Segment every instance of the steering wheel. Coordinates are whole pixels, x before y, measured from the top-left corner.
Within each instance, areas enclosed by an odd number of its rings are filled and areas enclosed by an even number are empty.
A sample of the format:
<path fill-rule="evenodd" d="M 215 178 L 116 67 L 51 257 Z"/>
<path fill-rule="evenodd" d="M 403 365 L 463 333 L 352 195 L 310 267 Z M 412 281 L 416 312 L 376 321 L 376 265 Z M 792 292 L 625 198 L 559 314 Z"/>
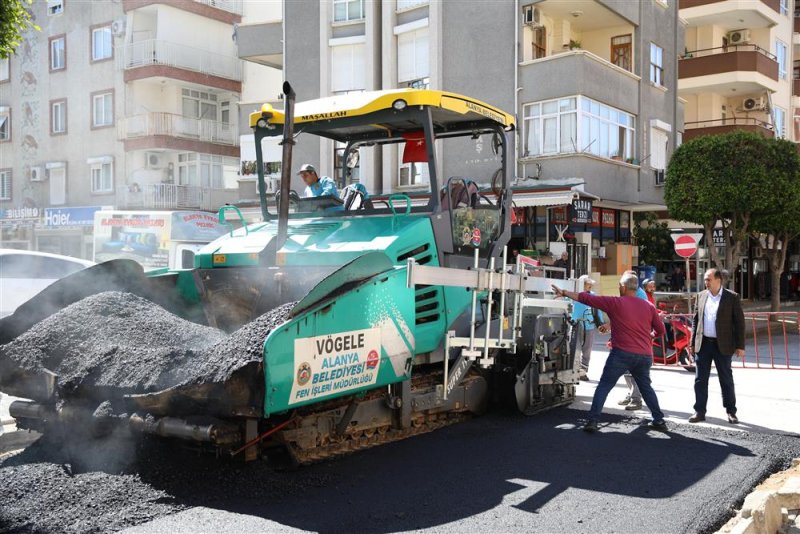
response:
<path fill-rule="evenodd" d="M 289 190 L 289 201 L 290 205 L 294 204 L 297 205 L 300 200 L 299 194 L 294 190 Z M 280 200 L 281 192 L 277 190 L 274 197 L 278 205 L 280 204 Z"/>

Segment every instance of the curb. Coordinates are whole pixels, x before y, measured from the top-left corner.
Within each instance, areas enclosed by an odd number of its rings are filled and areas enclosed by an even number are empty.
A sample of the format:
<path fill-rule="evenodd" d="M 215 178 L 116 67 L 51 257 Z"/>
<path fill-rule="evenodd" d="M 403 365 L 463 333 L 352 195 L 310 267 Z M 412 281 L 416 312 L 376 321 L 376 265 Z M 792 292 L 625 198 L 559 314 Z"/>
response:
<path fill-rule="evenodd" d="M 792 460 L 792 467 L 787 470 L 774 474 L 757 486 L 755 490 L 746 497 L 741 510 L 719 530 L 717 534 L 773 534 L 777 532 L 786 532 L 790 529 L 800 527 L 798 512 L 800 508 L 800 457 Z"/>

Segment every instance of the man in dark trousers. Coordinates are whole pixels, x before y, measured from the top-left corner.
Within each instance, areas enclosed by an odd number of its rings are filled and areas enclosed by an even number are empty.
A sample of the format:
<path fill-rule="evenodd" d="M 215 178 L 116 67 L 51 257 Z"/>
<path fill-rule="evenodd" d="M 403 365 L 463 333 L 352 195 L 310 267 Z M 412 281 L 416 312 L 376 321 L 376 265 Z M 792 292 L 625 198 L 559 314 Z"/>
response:
<path fill-rule="evenodd" d="M 692 326 L 693 330 L 691 343 L 688 348 L 695 353 L 696 375 L 694 385 L 695 396 L 694 415 L 689 418 L 690 423 L 705 421 L 708 396 L 708 384 L 712 360 L 716 368 L 722 392 L 723 404 L 727 413 L 728 421 L 733 424 L 738 423 L 734 384 L 731 364 L 733 355 L 743 357 L 745 353 L 744 333 L 745 321 L 740 299 L 737 294 L 722 287 L 723 281 L 721 271 L 715 268 L 706 271 L 704 278 L 705 290 L 698 294 L 695 313 Z"/>
<path fill-rule="evenodd" d="M 627 271 L 620 279 L 621 297 L 596 296 L 587 292 L 577 293 L 561 289 L 553 285 L 553 290 L 556 296 L 564 296 L 605 312 L 611 321 L 611 349 L 593 399 L 587 422 L 583 429 L 588 432 L 596 432 L 603 406 L 610 391 L 626 371 L 630 372 L 638 386 L 643 399 L 651 411 L 653 418 L 651 425 L 656 430 L 666 430 L 667 426 L 659 406 L 657 396 L 651 385 L 650 370 L 652 363 L 652 341 L 654 331 L 657 338 L 665 335 L 665 327 L 654 306 L 636 296 L 639 285 L 638 276 Z"/>

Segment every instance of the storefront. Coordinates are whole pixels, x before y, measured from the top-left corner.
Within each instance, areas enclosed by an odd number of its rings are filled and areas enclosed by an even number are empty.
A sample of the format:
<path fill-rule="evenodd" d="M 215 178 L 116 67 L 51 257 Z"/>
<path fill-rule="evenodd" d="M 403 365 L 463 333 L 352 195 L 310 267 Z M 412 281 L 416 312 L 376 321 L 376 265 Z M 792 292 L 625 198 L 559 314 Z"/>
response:
<path fill-rule="evenodd" d="M 93 253 L 93 235 L 94 213 L 102 209 L 101 205 L 92 207 L 45 208 L 42 223 L 36 228 L 36 250 L 44 252 L 66 255 L 91 260 Z"/>
<path fill-rule="evenodd" d="M 0 246 L 3 248 L 9 248 L 27 250 L 35 250 L 34 233 L 34 229 L 41 216 L 41 210 L 37 207 L 14 207 L 12 208 L 0 209 Z"/>

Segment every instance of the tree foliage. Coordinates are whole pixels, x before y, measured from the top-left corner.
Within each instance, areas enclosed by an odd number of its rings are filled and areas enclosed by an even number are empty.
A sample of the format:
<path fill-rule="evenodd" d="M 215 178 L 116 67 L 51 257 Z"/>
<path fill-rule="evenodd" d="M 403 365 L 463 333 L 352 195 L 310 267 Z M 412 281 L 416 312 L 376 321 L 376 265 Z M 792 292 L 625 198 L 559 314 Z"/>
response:
<path fill-rule="evenodd" d="M 670 230 L 665 222 L 659 222 L 656 214 L 652 212 L 646 212 L 641 215 L 637 214 L 633 231 L 633 235 L 636 243 L 639 248 L 639 256 L 640 264 L 649 265 L 656 265 L 656 261 L 673 258 L 673 243 Z"/>
<path fill-rule="evenodd" d="M 672 218 L 704 226 L 706 243 L 712 243 L 712 231 L 718 221 L 722 224 L 725 243 L 725 257 L 721 259 L 715 246 L 710 247 L 712 260 L 718 267 L 734 269 L 748 239 L 754 214 L 768 213 L 774 206 L 772 196 L 767 189 L 777 163 L 765 156 L 771 153 L 774 139 L 767 139 L 755 133 L 737 131 L 726 134 L 700 137 L 689 140 L 675 151 L 668 167 L 665 189 L 665 200 Z"/>
<path fill-rule="evenodd" d="M 33 18 L 27 8 L 32 2 L 32 0 L 2 0 L 0 3 L 0 58 L 5 59 L 10 57 L 21 43 L 23 34 L 30 29 L 40 30 L 38 26 L 34 24 Z"/>

